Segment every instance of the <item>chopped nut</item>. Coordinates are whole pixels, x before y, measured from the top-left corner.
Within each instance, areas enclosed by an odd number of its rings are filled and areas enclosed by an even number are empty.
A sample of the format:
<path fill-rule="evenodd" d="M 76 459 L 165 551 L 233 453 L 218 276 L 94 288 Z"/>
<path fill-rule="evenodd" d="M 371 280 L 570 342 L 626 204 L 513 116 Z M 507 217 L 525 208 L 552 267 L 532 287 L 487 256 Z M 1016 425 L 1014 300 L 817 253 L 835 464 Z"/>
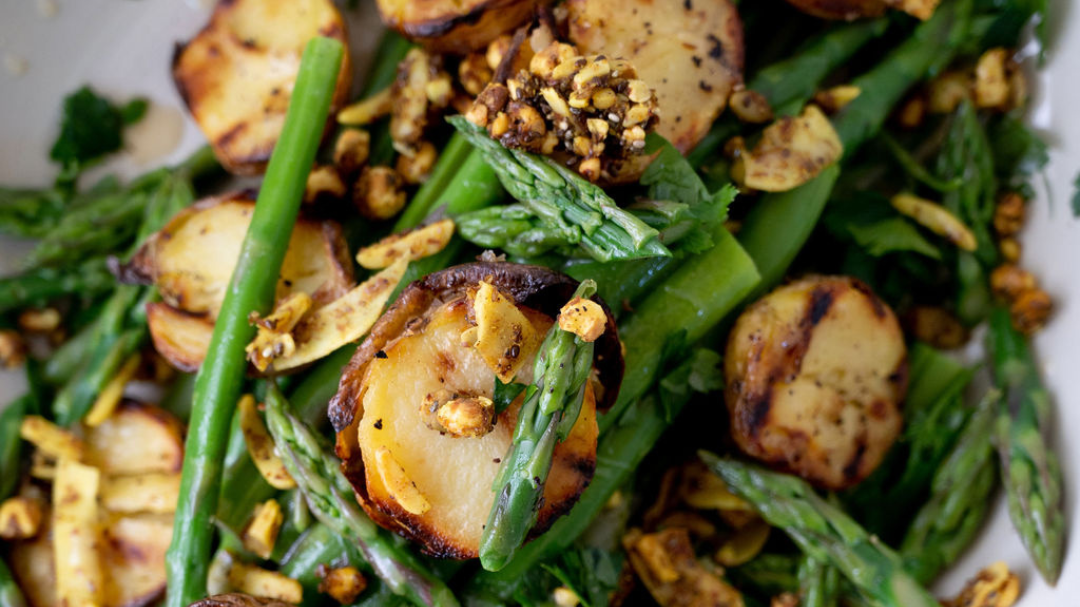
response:
<path fill-rule="evenodd" d="M 928 19 L 932 16 L 941 0 L 886 0 L 886 4 L 924 21 Z"/>
<path fill-rule="evenodd" d="M 283 515 L 279 504 L 275 499 L 270 499 L 256 506 L 251 520 L 247 525 L 242 534 L 243 545 L 248 550 L 263 559 L 269 559 L 273 551 L 283 520 Z"/>
<path fill-rule="evenodd" d="M 279 303 L 271 314 L 262 319 L 253 314 L 249 321 L 257 326 L 257 335 L 246 347 L 247 357 L 259 371 L 264 371 L 278 358 L 291 356 L 296 351 L 296 343 L 292 332 L 312 307 L 313 301 L 307 293 L 295 292 Z"/>
<path fill-rule="evenodd" d="M 40 452 L 53 459 L 63 459 L 75 461 L 81 460 L 84 452 L 84 443 L 71 432 L 62 428 L 38 415 L 28 415 L 23 418 L 20 428 L 20 437 L 34 445 Z"/>
<path fill-rule="evenodd" d="M 956 349 L 967 343 L 970 337 L 969 332 L 954 315 L 941 307 L 925 306 L 915 306 L 905 314 L 905 324 L 912 336 L 916 339 L 930 344 L 939 349 Z"/>
<path fill-rule="evenodd" d="M 922 125 L 927 111 L 927 103 L 925 98 L 920 95 L 916 95 L 906 100 L 897 113 L 897 121 L 902 128 L 909 129 L 915 129 Z"/>
<path fill-rule="evenodd" d="M 1010 237 L 1011 238 L 1002 238 L 999 242 L 999 251 L 1002 257 L 1006 262 L 1014 264 L 1018 262 L 1021 254 L 1021 246 L 1018 240 Z"/>
<path fill-rule="evenodd" d="M 815 96 L 814 100 L 827 114 L 835 114 L 857 98 L 862 93 L 859 87 L 851 85 L 840 85 L 818 92 Z"/>
<path fill-rule="evenodd" d="M 445 248 L 454 234 L 455 225 L 452 219 L 447 218 L 407 232 L 391 235 L 370 246 L 361 249 L 357 255 L 357 262 L 363 267 L 369 269 L 379 269 L 387 267 L 399 259 L 414 261 L 436 254 Z"/>
<path fill-rule="evenodd" d="M 333 158 L 334 163 L 340 173 L 349 176 L 357 174 L 367 162 L 370 152 L 370 134 L 366 131 L 358 129 L 345 129 L 335 143 Z"/>
<path fill-rule="evenodd" d="M 471 344 L 503 383 L 510 383 L 538 347 L 542 338 L 513 300 L 486 281 L 481 281 L 472 298 L 472 302 L 477 328 L 475 341 Z"/>
<path fill-rule="evenodd" d="M 892 206 L 924 227 L 948 240 L 959 248 L 966 251 L 973 251 L 978 247 L 975 235 L 964 223 L 942 206 L 933 202 L 908 194 L 897 194 L 891 200 Z"/>
<path fill-rule="evenodd" d="M 471 438 L 484 436 L 494 428 L 495 415 L 493 402 L 488 398 L 481 396 L 462 398 L 455 398 L 436 407 L 435 414 L 440 428 L 451 437 L 460 438 Z"/>
<path fill-rule="evenodd" d="M 345 196 L 347 189 L 338 172 L 337 167 L 330 165 L 316 166 L 309 174 L 306 183 L 304 197 L 304 202 L 310 204 L 324 198 L 339 199 Z"/>
<path fill-rule="evenodd" d="M 553 601 L 557 607 L 577 607 L 580 603 L 580 599 L 576 593 L 571 589 L 564 586 L 559 586 L 553 592 Z"/>
<path fill-rule="evenodd" d="M 448 106 L 453 92 L 452 82 L 448 73 L 440 72 L 430 79 L 425 86 L 425 92 L 430 103 L 435 107 L 440 108 Z"/>
<path fill-rule="evenodd" d="M 764 547 L 769 537 L 771 528 L 763 519 L 756 519 L 740 529 L 720 547 L 715 556 L 717 562 L 726 567 L 735 567 L 746 563 L 758 555 Z"/>
<path fill-rule="evenodd" d="M 979 59 L 975 69 L 974 100 L 976 107 L 983 108 L 1004 108 L 1010 99 L 1009 84 L 1006 72 L 1007 51 L 1003 48 L 994 48 L 985 52 Z"/>
<path fill-rule="evenodd" d="M 415 185 L 424 183 L 430 175 L 436 161 L 438 152 L 434 145 L 425 141 L 420 144 L 412 156 L 402 155 L 397 158 L 396 170 L 407 184 Z"/>
<path fill-rule="evenodd" d="M 512 36 L 508 34 L 503 34 L 491 42 L 486 50 L 485 57 L 488 67 L 492 70 L 497 69 L 502 61 L 503 57 L 510 51 L 512 44 Z"/>
<path fill-rule="evenodd" d="M 416 151 L 433 112 L 447 107 L 452 97 L 452 86 L 450 77 L 442 68 L 442 58 L 419 48 L 412 48 L 398 66 L 397 76 L 391 88 L 392 99 L 390 132 L 396 151 L 410 156 Z"/>
<path fill-rule="evenodd" d="M 995 207 L 993 219 L 994 227 L 999 236 L 1006 237 L 1013 236 L 1019 233 L 1025 222 L 1025 211 L 1026 203 L 1022 196 L 1015 192 L 1009 192 L 1002 196 Z"/>
<path fill-rule="evenodd" d="M 406 202 L 406 193 L 402 190 L 403 184 L 402 179 L 394 169 L 385 166 L 365 167 L 356 184 L 353 195 L 355 205 L 361 214 L 371 219 L 381 220 L 388 219 L 396 215 L 404 206 Z"/>
<path fill-rule="evenodd" d="M 393 107 L 393 99 L 390 86 L 367 98 L 344 108 L 337 113 L 337 119 L 340 124 L 354 126 L 368 125 L 378 119 L 389 114 Z"/>
<path fill-rule="evenodd" d="M 717 526 L 700 514 L 695 512 L 677 511 L 668 515 L 659 523 L 658 528 L 663 529 L 674 527 L 686 529 L 690 534 L 696 538 L 703 539 L 713 539 L 717 534 Z"/>
<path fill-rule="evenodd" d="M 1011 607 L 1017 601 L 1020 591 L 1020 584 L 1018 576 L 1008 570 L 1004 562 L 997 562 L 982 570 L 975 578 L 971 579 L 955 599 L 942 601 L 943 607 Z"/>
<path fill-rule="evenodd" d="M 746 151 L 746 140 L 741 136 L 736 136 L 726 141 L 722 149 L 722 152 L 726 158 L 733 160 Z"/>
<path fill-rule="evenodd" d="M 1015 299 L 1010 307 L 1010 314 L 1015 328 L 1022 333 L 1029 335 L 1034 334 L 1044 326 L 1049 318 L 1053 309 L 1053 303 L 1048 293 L 1040 289 L 1035 288 L 1024 291 Z"/>
<path fill-rule="evenodd" d="M 816 106 L 809 105 L 799 117 L 783 117 L 764 129 L 760 142 L 751 150 L 740 154 L 733 165 L 732 176 L 741 186 L 757 190 L 772 192 L 788 191 L 812 179 L 829 166 L 839 160 L 843 153 L 843 146 L 832 124 Z"/>
<path fill-rule="evenodd" d="M 1034 275 L 1014 264 L 1004 264 L 994 269 L 990 276 L 990 285 L 994 294 L 1008 301 L 1016 299 L 1020 294 L 1037 288 L 1037 282 Z"/>
<path fill-rule="evenodd" d="M 771 598 L 770 607 L 798 607 L 800 603 L 798 595 L 789 592 L 785 592 Z"/>
<path fill-rule="evenodd" d="M 128 359 L 117 373 L 106 385 L 98 395 L 84 419 L 84 423 L 90 427 L 97 427 L 110 417 L 120 403 L 126 386 L 134 377 L 142 362 L 140 353 L 136 353 Z"/>
<path fill-rule="evenodd" d="M 59 311 L 50 307 L 41 309 L 28 309 L 23 311 L 18 318 L 18 324 L 21 329 L 28 333 L 48 333 L 58 328 L 60 324 L 61 319 Z"/>
<path fill-rule="evenodd" d="M 431 507 L 430 503 L 408 476 L 401 464 L 397 461 L 387 447 L 382 446 L 377 449 L 375 456 L 376 468 L 382 482 L 390 496 L 395 501 L 408 513 L 418 515 L 426 513 Z"/>
<path fill-rule="evenodd" d="M 367 588 L 367 580 L 357 568 L 351 566 L 329 569 L 322 577 L 318 587 L 318 591 L 329 595 L 339 603 L 343 605 L 350 605 L 354 603 L 359 595 Z"/>
<path fill-rule="evenodd" d="M 767 99 L 761 94 L 755 91 L 747 89 L 734 91 L 729 99 L 728 105 L 737 118 L 745 123 L 758 124 L 766 122 L 773 118 L 773 111 Z"/>
<path fill-rule="evenodd" d="M 0 329 L 0 368 L 12 368 L 20 366 L 25 362 L 26 350 L 26 344 L 20 335 L 15 331 L 4 329 Z"/>
<path fill-rule="evenodd" d="M 303 588 L 299 582 L 276 571 L 269 571 L 254 565 L 238 562 L 234 562 L 230 568 L 228 576 L 229 584 L 236 590 L 249 595 L 282 601 L 287 603 L 298 604 L 303 601 Z"/>
<path fill-rule="evenodd" d="M 679 487 L 679 495 L 686 504 L 699 509 L 714 509 L 722 511 L 738 511 L 751 513 L 755 512 L 750 504 L 730 491 L 727 486 L 720 477 L 711 472 L 705 465 L 694 461 L 683 469 L 681 483 Z"/>
<path fill-rule="evenodd" d="M 928 111 L 933 114 L 946 114 L 954 112 L 962 101 L 969 98 L 971 94 L 971 77 L 966 73 L 955 71 L 950 71 L 942 74 L 930 82 L 928 90 Z"/>
<path fill-rule="evenodd" d="M 37 535 L 43 519 L 44 507 L 40 500 L 22 496 L 17 496 L 5 500 L 0 506 L 0 538 L 7 540 L 18 540 L 32 538 Z"/>
<path fill-rule="evenodd" d="M 574 334 L 586 342 L 592 342 L 599 338 L 605 331 L 607 320 L 607 316 L 602 307 L 594 301 L 578 297 L 570 301 L 561 308 L 558 319 L 560 329 Z"/>
<path fill-rule="evenodd" d="M 633 528 L 624 535 L 623 542 L 630 564 L 656 601 L 663 607 L 675 607 L 683 605 L 707 605 L 727 607 L 743 607 L 744 603 L 741 593 L 698 563 L 686 529 L 671 528 L 652 534 L 645 534 Z"/>
<path fill-rule="evenodd" d="M 477 53 L 471 53 L 463 58 L 459 65 L 458 77 L 463 87 L 468 94 L 475 97 L 480 93 L 491 80 L 494 74 L 493 69 L 488 65 L 484 55 Z"/>

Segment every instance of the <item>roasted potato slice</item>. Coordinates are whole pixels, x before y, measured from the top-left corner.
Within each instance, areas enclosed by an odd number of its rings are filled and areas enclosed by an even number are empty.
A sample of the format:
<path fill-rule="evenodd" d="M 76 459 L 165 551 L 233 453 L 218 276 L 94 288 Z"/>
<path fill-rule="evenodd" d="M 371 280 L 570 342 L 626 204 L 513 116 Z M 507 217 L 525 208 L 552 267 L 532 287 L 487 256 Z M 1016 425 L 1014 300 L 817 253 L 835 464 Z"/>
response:
<path fill-rule="evenodd" d="M 585 54 L 600 54 L 625 59 L 635 66 L 638 76 L 656 91 L 661 119 L 657 131 L 684 154 L 690 151 L 708 131 L 712 123 L 725 109 L 727 100 L 737 84 L 741 83 L 744 58 L 743 29 L 735 6 L 728 0 L 695 0 L 691 2 L 662 2 L 651 0 L 568 0 L 570 40 Z"/>
<path fill-rule="evenodd" d="M 182 372 L 193 373 L 198 370 L 208 350 L 214 327 L 213 322 L 204 316 L 190 314 L 176 309 L 166 304 L 158 302 L 147 303 L 147 318 L 148 326 L 155 349 L 171 365 Z"/>
<path fill-rule="evenodd" d="M 809 277 L 778 289 L 749 307 L 739 318 L 729 337 L 725 358 L 726 398 L 733 437 L 743 451 L 781 470 L 792 472 L 819 486 L 830 489 L 842 489 L 857 484 L 872 473 L 898 436 L 902 425 L 900 406 L 907 388 L 907 354 L 903 335 L 894 313 L 865 284 L 851 277 Z"/>
<path fill-rule="evenodd" d="M 491 399 L 496 373 L 461 335 L 473 327 L 468 293 L 485 280 L 515 302 L 526 318 L 541 335 L 550 327 L 560 307 L 569 300 L 575 285 L 571 279 L 542 268 L 506 263 L 476 263 L 443 270 L 407 287 L 392 308 L 376 324 L 344 372 L 340 388 L 331 405 L 331 417 L 338 432 L 337 449 L 345 471 L 367 511 L 377 522 L 418 542 L 427 553 L 443 557 L 466 558 L 476 557 L 483 528 L 494 497 L 490 486 L 510 444 L 520 399 L 500 415 L 492 430 L 479 436 L 451 437 L 432 427 L 421 409 L 430 395 L 446 392 L 465 398 Z M 596 400 L 590 388 L 581 414 L 568 439 L 556 446 L 536 533 L 541 531 L 571 507 L 591 479 L 596 457 Z M 598 380 L 605 387 L 603 405 L 612 403 L 621 379 L 622 361 L 616 330 L 609 314 L 609 326 L 597 344 Z M 525 383 L 531 378 L 531 363 L 525 364 L 516 380 Z"/>
<path fill-rule="evenodd" d="M 156 285 L 165 303 L 179 310 L 215 318 L 223 300 L 254 210 L 255 202 L 251 192 L 245 191 L 202 201 L 174 216 L 163 229 L 149 238 L 122 272 L 124 281 Z M 332 301 L 347 292 L 353 283 L 352 264 L 340 227 L 335 222 L 300 219 L 295 225 L 281 270 L 276 294 L 279 299 L 293 292 L 299 291 L 310 294 L 316 306 Z"/>
<path fill-rule="evenodd" d="M 316 36 L 332 37 L 347 45 L 345 23 L 331 0 L 296 0 L 273 2 L 262 0 L 232 0 L 219 2 L 207 26 L 191 41 L 179 47 L 173 61 L 173 78 L 192 115 L 213 147 L 218 160 L 231 172 L 244 175 L 258 174 L 264 170 L 281 131 L 305 44 Z M 331 116 L 346 102 L 350 87 L 352 70 L 346 50 L 331 106 Z"/>
<path fill-rule="evenodd" d="M 819 18 L 833 20 L 845 20 L 849 21 L 864 18 L 874 17 L 882 15 L 887 7 L 885 0 L 787 0 L 789 4 L 803 12 Z"/>
<path fill-rule="evenodd" d="M 85 429 L 86 463 L 100 469 L 104 475 L 115 476 L 134 475 L 154 473 L 179 473 L 183 465 L 184 432 L 182 424 L 173 415 L 158 407 L 126 399 L 108 419 L 96 427 Z"/>
<path fill-rule="evenodd" d="M 46 513 L 41 530 L 35 537 L 29 540 L 6 542 L 2 545 L 10 548 L 6 553 L 6 561 L 10 566 L 13 574 L 31 607 L 54 607 L 59 605 L 55 564 L 53 552 L 52 519 L 51 513 Z"/>
<path fill-rule="evenodd" d="M 104 607 L 137 607 L 148 604 L 161 597 L 166 587 L 165 553 L 171 541 L 173 524 L 171 515 L 145 515 L 129 516 L 114 514 L 107 519 L 103 534 L 105 539 L 104 564 L 106 575 Z"/>
<path fill-rule="evenodd" d="M 462 54 L 483 48 L 500 35 L 512 31 L 532 16 L 536 7 L 548 0 L 377 0 L 377 5 L 384 23 L 409 38 L 437 52 L 448 52 Z"/>

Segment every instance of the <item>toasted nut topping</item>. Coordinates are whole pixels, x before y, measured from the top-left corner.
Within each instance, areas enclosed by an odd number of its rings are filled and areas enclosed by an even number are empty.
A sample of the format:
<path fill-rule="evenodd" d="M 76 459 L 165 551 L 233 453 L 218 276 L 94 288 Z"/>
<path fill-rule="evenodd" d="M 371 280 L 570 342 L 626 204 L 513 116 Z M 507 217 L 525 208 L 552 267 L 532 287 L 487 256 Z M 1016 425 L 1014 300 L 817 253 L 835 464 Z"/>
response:
<path fill-rule="evenodd" d="M 669 528 L 656 533 L 646 534 L 634 528 L 624 535 L 623 542 L 630 564 L 654 598 L 663 607 L 676 607 L 682 605 L 710 605 L 730 607 L 741 607 L 745 604 L 739 592 L 724 581 L 713 572 L 704 568 L 697 560 L 688 534 L 685 529 Z"/>
<path fill-rule="evenodd" d="M 773 118 L 773 111 L 766 98 L 758 92 L 746 89 L 733 92 L 728 102 L 729 106 L 739 120 L 749 123 L 755 124 L 767 122 Z"/>
<path fill-rule="evenodd" d="M 37 535 L 42 521 L 44 508 L 40 500 L 21 496 L 17 496 L 5 500 L 0 506 L 0 538 L 8 540 L 28 539 Z"/>
<path fill-rule="evenodd" d="M 967 343 L 970 336 L 969 332 L 953 314 L 940 307 L 922 306 L 915 306 L 905 314 L 904 323 L 911 335 L 918 340 L 926 342 L 940 349 L 956 349 Z"/>
<path fill-rule="evenodd" d="M 452 97 L 452 88 L 450 76 L 443 70 L 441 57 L 432 55 L 423 49 L 415 48 L 410 50 L 398 67 L 397 77 L 391 88 L 392 99 L 390 133 L 397 151 L 408 156 L 415 153 L 432 114 L 447 107 Z"/>
<path fill-rule="evenodd" d="M 279 303 L 272 313 L 262 320 L 254 313 L 248 320 L 257 326 L 257 335 L 246 347 L 247 357 L 259 371 L 265 371 L 275 359 L 292 355 L 296 349 L 296 343 L 292 332 L 312 307 L 313 302 L 310 296 L 302 292 L 295 292 Z"/>
<path fill-rule="evenodd" d="M 120 403 L 126 386 L 134 377 L 142 362 L 141 354 L 137 353 L 128 359 L 117 373 L 99 394 L 84 419 L 84 423 L 90 427 L 96 427 L 110 417 Z"/>
<path fill-rule="evenodd" d="M 840 159 L 843 152 L 842 144 L 832 124 L 816 106 L 809 105 L 799 117 L 783 117 L 764 129 L 761 140 L 752 150 L 741 153 L 733 165 L 732 176 L 742 186 L 752 189 L 773 192 L 790 190 L 812 179 L 827 167 Z"/>
<path fill-rule="evenodd" d="M 273 487 L 282 490 L 295 488 L 296 484 L 281 459 L 276 452 L 274 442 L 256 408 L 255 398 L 248 394 L 241 397 L 237 407 L 239 411 L 241 429 L 248 452 L 263 478 Z"/>
<path fill-rule="evenodd" d="M 851 85 L 840 85 L 818 92 L 815 96 L 814 100 L 827 114 L 835 114 L 859 96 L 862 90 L 859 87 Z"/>
<path fill-rule="evenodd" d="M 974 99 L 976 107 L 983 108 L 1000 108 L 1006 106 L 1010 98 L 1009 83 L 1006 72 L 1007 51 L 1003 48 L 995 48 L 987 51 L 980 57 L 975 70 Z"/>
<path fill-rule="evenodd" d="M 1014 264 L 1003 264 L 992 271 L 990 278 L 991 290 L 998 296 L 1009 301 L 1016 299 L 1021 293 L 1037 288 L 1037 282 L 1034 275 Z"/>
<path fill-rule="evenodd" d="M 1025 221 L 1025 210 L 1026 202 L 1020 194 L 1013 192 L 1009 192 L 1002 196 L 995 207 L 993 219 L 993 224 L 996 232 L 1002 237 L 1015 236 L 1022 228 Z"/>
<path fill-rule="evenodd" d="M 999 241 L 999 250 L 1004 260 L 1009 263 L 1014 264 L 1018 262 L 1021 254 L 1021 246 L 1018 240 L 1014 238 L 1004 238 Z"/>
<path fill-rule="evenodd" d="M 368 98 L 348 106 L 341 110 L 337 115 L 337 119 L 340 124 L 354 126 L 361 126 L 369 124 L 391 112 L 393 105 L 393 99 L 390 86 Z"/>
<path fill-rule="evenodd" d="M 606 327 L 607 317 L 601 306 L 592 300 L 578 297 L 571 300 L 561 308 L 558 319 L 560 329 L 574 334 L 586 342 L 593 342 L 602 335 Z"/>
<path fill-rule="evenodd" d="M 580 603 L 580 599 L 572 589 L 564 586 L 559 586 L 553 592 L 553 601 L 557 607 L 577 607 Z"/>
<path fill-rule="evenodd" d="M 279 503 L 273 498 L 256 506 L 251 520 L 243 531 L 242 538 L 244 547 L 261 558 L 269 559 L 273 551 L 283 520 L 283 515 Z"/>
<path fill-rule="evenodd" d="M 304 197 L 304 203 L 313 203 L 324 198 L 339 199 L 345 196 L 347 189 L 336 167 L 331 165 L 322 165 L 315 168 L 309 173 L 306 183 Z"/>
<path fill-rule="evenodd" d="M 954 599 L 942 601 L 943 607 L 1011 607 L 1017 601 L 1020 591 L 1020 584 L 1018 576 L 1008 570 L 1004 562 L 997 562 L 979 572 Z"/>
<path fill-rule="evenodd" d="M 26 352 L 26 345 L 21 336 L 15 331 L 4 329 L 0 329 L 0 368 L 13 368 L 22 365 L 25 360 Z"/>
<path fill-rule="evenodd" d="M 353 197 L 354 203 L 361 214 L 371 219 L 381 220 L 393 217 L 403 208 L 406 202 L 406 194 L 402 189 L 404 185 L 399 174 L 390 167 L 383 166 L 369 167 L 364 169 L 355 187 Z"/>
<path fill-rule="evenodd" d="M 319 592 L 329 595 L 339 603 L 343 605 L 350 605 L 354 603 L 359 595 L 367 588 L 367 580 L 357 568 L 350 566 L 326 570 L 318 587 Z"/>
<path fill-rule="evenodd" d="M 721 546 L 715 556 L 716 561 L 726 567 L 735 567 L 746 563 L 758 555 L 764 547 L 769 537 L 771 526 L 763 520 L 757 519 L 740 529 Z"/>
<path fill-rule="evenodd" d="M 404 469 L 387 447 L 383 446 L 378 448 L 375 454 L 376 467 L 382 482 L 390 496 L 408 513 L 418 515 L 426 513 L 431 507 L 430 503 L 408 476 Z"/>
<path fill-rule="evenodd" d="M 437 159 L 438 152 L 434 145 L 426 141 L 419 144 L 413 155 L 402 155 L 397 158 L 396 169 L 406 183 L 415 185 L 424 183 L 429 177 Z"/>
<path fill-rule="evenodd" d="M 703 509 L 713 509 L 723 511 L 755 512 L 751 504 L 731 492 L 721 478 L 713 473 L 704 465 L 694 462 L 683 469 L 681 482 L 678 489 L 679 495 L 685 503 L 694 508 Z"/>
<path fill-rule="evenodd" d="M 542 339 L 530 322 L 511 298 L 505 295 L 488 282 L 482 281 L 471 299 L 477 326 L 476 341 L 472 344 L 487 364 L 503 383 L 510 383 L 524 364 L 530 358 Z"/>
<path fill-rule="evenodd" d="M 352 176 L 359 172 L 367 162 L 370 152 L 370 134 L 366 131 L 358 129 L 345 129 L 334 144 L 333 162 L 341 174 Z"/>
<path fill-rule="evenodd" d="M 457 438 L 471 438 L 480 437 L 490 433 L 494 426 L 495 415 L 493 402 L 488 398 L 481 396 L 474 397 L 455 398 L 438 406 L 435 411 L 435 417 L 439 426 L 447 435 Z"/>
<path fill-rule="evenodd" d="M 908 99 L 901 107 L 896 116 L 900 126 L 906 129 L 915 129 L 922 125 L 927 111 L 927 103 L 925 98 L 920 95 L 916 95 Z"/>
<path fill-rule="evenodd" d="M 42 453 L 50 458 L 77 461 L 81 460 L 84 452 L 84 446 L 82 441 L 68 430 L 63 429 L 42 417 L 35 415 L 29 415 L 24 417 L 20 427 L 20 435 L 23 439 L 31 443 Z"/>
<path fill-rule="evenodd" d="M 361 249 L 357 255 L 357 262 L 363 267 L 369 269 L 379 269 L 387 267 L 399 259 L 414 261 L 436 254 L 445 248 L 454 234 L 455 225 L 452 219 L 447 218 L 407 232 L 391 235 L 370 246 Z"/>
<path fill-rule="evenodd" d="M 488 67 L 492 70 L 497 69 L 506 53 L 510 51 L 512 44 L 512 36 L 508 34 L 503 34 L 491 42 L 486 50 L 485 57 Z"/>
<path fill-rule="evenodd" d="M 478 53 L 472 53 L 463 58 L 459 66 L 458 76 L 462 86 L 468 94 L 475 97 L 480 93 L 491 80 L 493 76 L 493 68 L 489 67 L 484 56 Z"/>
<path fill-rule="evenodd" d="M 59 327 L 61 320 L 59 311 L 50 307 L 41 309 L 28 309 L 23 311 L 18 318 L 18 324 L 21 329 L 28 333 L 47 333 L 55 330 Z"/>
<path fill-rule="evenodd" d="M 1045 325 L 1053 310 L 1053 303 L 1048 293 L 1040 289 L 1035 288 L 1024 291 L 1015 299 L 1010 307 L 1010 312 L 1014 327 L 1019 331 L 1027 335 L 1033 335 Z"/>
<path fill-rule="evenodd" d="M 299 582 L 280 573 L 237 561 L 233 563 L 229 570 L 228 576 L 229 584 L 236 590 L 248 595 L 266 598 L 299 605 L 303 599 L 303 588 Z"/>
<path fill-rule="evenodd" d="M 930 82 L 928 90 L 928 111 L 933 114 L 945 114 L 952 113 L 964 99 L 968 99 L 971 94 L 971 79 L 969 75 L 963 72 L 951 71 L 942 74 Z"/>
<path fill-rule="evenodd" d="M 961 221 L 942 206 L 933 202 L 908 194 L 897 194 L 891 200 L 892 205 L 902 214 L 908 216 L 924 227 L 948 240 L 959 248 L 966 251 L 974 251 L 977 247 L 977 243 L 974 233 Z"/>
<path fill-rule="evenodd" d="M 800 603 L 799 596 L 790 592 L 785 592 L 771 598 L 770 607 L 798 607 Z"/>

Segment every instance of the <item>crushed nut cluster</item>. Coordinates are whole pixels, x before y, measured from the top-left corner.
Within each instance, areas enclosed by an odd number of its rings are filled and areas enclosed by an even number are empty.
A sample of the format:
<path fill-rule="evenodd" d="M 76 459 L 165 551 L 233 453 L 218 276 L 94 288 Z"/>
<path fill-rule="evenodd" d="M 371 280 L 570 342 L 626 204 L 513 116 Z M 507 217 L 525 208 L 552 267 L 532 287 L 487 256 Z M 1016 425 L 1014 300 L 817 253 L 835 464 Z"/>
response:
<path fill-rule="evenodd" d="M 493 401 L 485 396 L 470 396 L 453 393 L 447 390 L 440 390 L 435 393 L 427 394 L 421 404 L 420 412 L 425 424 L 430 428 L 453 438 L 472 438 L 481 437 L 491 432 L 495 424 L 495 411 Z"/>
<path fill-rule="evenodd" d="M 1004 263 L 991 272 L 990 281 L 994 294 L 1009 303 L 1012 321 L 1017 330 L 1029 335 L 1033 334 L 1043 327 L 1053 311 L 1053 302 L 1048 293 L 1039 287 L 1036 277 L 1019 266 L 1020 246 L 1016 237 L 1022 228 L 1026 218 L 1026 202 L 1021 195 L 1015 192 L 1007 192 L 998 199 L 993 218 L 993 225 L 998 237 L 998 244 Z"/>
<path fill-rule="evenodd" d="M 568 163 L 590 181 L 597 181 L 621 161 L 644 152 L 646 134 L 655 129 L 659 121 L 656 98 L 652 89 L 642 80 L 636 78 L 636 71 L 628 62 L 599 55 L 581 56 L 572 45 L 555 42 L 532 57 L 528 70 L 522 70 L 504 84 L 492 82 L 481 92 L 467 116 L 473 123 L 486 128 L 491 136 L 505 146 L 547 155 L 569 154 Z"/>

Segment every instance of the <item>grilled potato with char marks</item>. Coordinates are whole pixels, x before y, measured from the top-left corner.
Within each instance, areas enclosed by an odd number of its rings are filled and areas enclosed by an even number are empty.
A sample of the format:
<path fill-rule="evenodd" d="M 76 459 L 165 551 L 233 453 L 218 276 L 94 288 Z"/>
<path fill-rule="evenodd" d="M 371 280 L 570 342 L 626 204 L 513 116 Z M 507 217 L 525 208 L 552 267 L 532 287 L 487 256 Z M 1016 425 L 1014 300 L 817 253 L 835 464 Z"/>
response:
<path fill-rule="evenodd" d="M 897 437 L 902 425 L 900 405 L 907 389 L 907 354 L 903 335 L 894 313 L 864 284 L 854 278 L 814 276 L 780 288 L 749 307 L 738 320 L 729 338 L 725 357 L 726 397 L 733 437 L 743 451 L 779 469 L 796 474 L 821 487 L 838 490 L 860 483 L 876 468 Z"/>
<path fill-rule="evenodd" d="M 543 268 L 501 262 L 468 264 L 443 270 L 409 286 L 373 329 L 343 373 L 339 391 L 331 403 L 331 418 L 337 432 L 337 453 L 364 509 L 376 522 L 419 543 L 426 553 L 441 557 L 470 558 L 477 556 L 482 531 L 495 496 L 491 484 L 509 447 L 522 397 L 500 414 L 491 431 L 455 437 L 430 424 L 430 415 L 420 409 L 441 393 L 457 398 L 492 399 L 496 372 L 462 334 L 474 327 L 470 292 L 485 281 L 513 301 L 533 328 L 542 335 L 552 325 L 560 307 L 569 300 L 576 285 L 571 279 Z M 557 445 L 536 532 L 541 532 L 572 506 L 589 483 L 596 464 L 597 427 L 596 409 L 613 403 L 622 374 L 622 358 L 614 322 L 608 312 L 608 328 L 596 343 L 596 376 L 604 391 L 588 389 L 579 419 L 567 439 Z M 533 350 L 515 381 L 527 383 L 531 378 Z"/>
<path fill-rule="evenodd" d="M 512 31 L 532 16 L 537 6 L 549 0 L 377 0 L 377 5 L 384 23 L 414 41 L 434 51 L 462 54 L 484 48 L 500 35 Z"/>
<path fill-rule="evenodd" d="M 629 61 L 636 69 L 638 76 L 656 91 L 661 119 L 657 131 L 685 155 L 699 142 L 726 107 L 727 100 L 737 84 L 741 84 L 744 59 L 743 29 L 736 7 L 728 0 L 688 0 L 684 2 L 649 0 L 568 0 L 570 40 L 585 54 L 601 54 Z"/>
<path fill-rule="evenodd" d="M 305 45 L 312 37 L 321 36 L 333 38 L 348 46 L 345 24 L 332 0 L 221 0 L 208 24 L 194 39 L 178 48 L 173 63 L 173 78 L 192 115 L 213 147 L 215 154 L 224 167 L 235 175 L 262 174 L 280 134 Z M 346 49 L 331 107 L 331 117 L 346 102 L 350 87 L 352 70 Z"/>
<path fill-rule="evenodd" d="M 803 12 L 822 19 L 851 21 L 856 19 L 880 16 L 885 12 L 887 5 L 884 0 L 787 0 L 788 3 Z"/>

